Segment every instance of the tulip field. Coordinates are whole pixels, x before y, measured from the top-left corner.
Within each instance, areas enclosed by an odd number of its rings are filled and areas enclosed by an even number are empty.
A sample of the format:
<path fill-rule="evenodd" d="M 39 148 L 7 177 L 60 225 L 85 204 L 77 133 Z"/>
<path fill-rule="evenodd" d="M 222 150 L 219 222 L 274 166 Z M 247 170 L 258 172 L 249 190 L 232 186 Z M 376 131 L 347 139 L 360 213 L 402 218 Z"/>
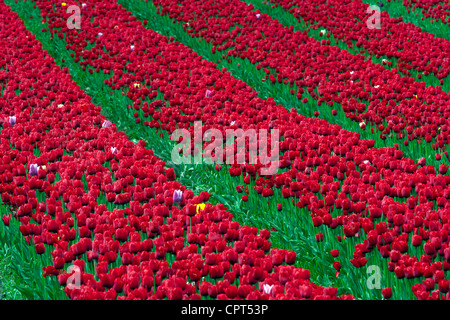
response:
<path fill-rule="evenodd" d="M 450 75 L 450 2 L 431 0 L 113 0 L 0 0 L 0 300 L 449 300 L 450 260 Z"/>

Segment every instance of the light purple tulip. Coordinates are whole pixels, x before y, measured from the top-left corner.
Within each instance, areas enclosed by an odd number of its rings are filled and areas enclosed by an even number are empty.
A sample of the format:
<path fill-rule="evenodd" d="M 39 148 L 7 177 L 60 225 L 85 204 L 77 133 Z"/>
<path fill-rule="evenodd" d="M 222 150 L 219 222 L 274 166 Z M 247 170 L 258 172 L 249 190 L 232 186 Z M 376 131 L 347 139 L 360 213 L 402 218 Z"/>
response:
<path fill-rule="evenodd" d="M 264 284 L 263 287 L 263 292 L 267 294 L 271 294 L 271 293 L 273 286 L 274 285 Z"/>
<path fill-rule="evenodd" d="M 106 120 L 105 120 L 102 125 L 102 128 L 106 128 L 110 127 L 112 123 L 110 121 Z"/>
<path fill-rule="evenodd" d="M 212 96 L 212 91 L 208 90 L 207 89 L 205 96 L 207 98 L 211 98 Z"/>
<path fill-rule="evenodd" d="M 256 18 L 259 19 L 260 19 L 261 14 L 260 16 L 260 14 L 256 14 Z"/>
<path fill-rule="evenodd" d="M 11 126 L 14 126 L 16 123 L 16 117 L 14 116 L 10 116 L 9 118 L 9 122 Z"/>
<path fill-rule="evenodd" d="M 181 190 L 175 190 L 173 194 L 173 202 L 176 203 L 180 203 L 182 200 L 182 194 L 183 194 Z"/>
<path fill-rule="evenodd" d="M 35 164 L 31 164 L 29 170 L 30 176 L 37 176 L 39 171 L 39 165 Z"/>
<path fill-rule="evenodd" d="M 118 149 L 115 147 L 111 147 L 111 149 L 110 149 L 112 154 L 114 155 L 118 153 Z"/>

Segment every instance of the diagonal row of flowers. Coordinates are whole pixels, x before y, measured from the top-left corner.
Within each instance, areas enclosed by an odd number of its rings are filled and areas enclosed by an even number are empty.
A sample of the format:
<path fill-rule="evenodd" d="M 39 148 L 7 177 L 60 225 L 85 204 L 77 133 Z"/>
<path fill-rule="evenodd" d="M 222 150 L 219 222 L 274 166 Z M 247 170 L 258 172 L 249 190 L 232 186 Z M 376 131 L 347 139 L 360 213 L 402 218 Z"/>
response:
<path fill-rule="evenodd" d="M 448 95 L 438 88 L 426 88 L 424 84 L 414 82 L 412 78 L 400 77 L 393 71 L 386 70 L 380 66 L 364 60 L 363 56 L 354 56 L 336 47 L 327 47 L 299 32 L 294 33 L 290 28 L 286 28 L 272 20 L 266 15 L 257 16 L 245 3 L 236 0 L 213 7 L 203 2 L 182 2 L 185 7 L 182 15 L 175 16 L 182 8 L 174 2 L 163 2 L 164 8 L 161 13 L 168 12 L 178 19 L 188 23 L 193 36 L 201 36 L 217 45 L 216 50 L 227 50 L 229 55 L 245 58 L 265 69 L 269 74 L 272 67 L 275 73 L 267 76 L 272 82 L 276 81 L 300 85 L 296 96 L 306 104 L 308 98 L 304 98 L 305 90 L 320 104 L 327 103 L 331 106 L 336 102 L 341 103 L 347 117 L 360 123 L 363 129 L 366 122 L 375 123 L 381 132 L 380 137 L 385 140 L 387 136 L 400 139 L 408 138 L 402 142 L 407 145 L 408 141 L 416 139 L 434 142 L 433 149 L 441 148 L 445 153 L 445 146 L 448 142 L 448 125 L 446 120 L 448 113 Z M 83 50 L 87 43 L 85 39 L 78 38 L 78 44 L 71 44 L 78 59 L 83 58 L 83 63 L 92 65 L 97 71 L 101 67 L 111 71 L 115 68 L 112 63 L 105 64 L 103 60 L 104 52 L 102 41 L 109 39 L 109 35 L 103 39 L 96 39 L 99 34 L 106 33 L 108 28 L 117 28 L 121 24 L 110 25 L 95 25 L 97 33 L 82 30 L 80 34 L 89 35 L 91 41 L 98 41 L 99 45 L 90 50 Z M 51 31 L 57 27 L 59 35 L 63 32 L 68 15 L 64 9 L 59 8 L 49 19 Z M 139 39 L 135 36 L 125 48 L 127 53 L 134 49 Z M 229 33 L 228 29 L 238 24 L 252 26 L 244 29 L 238 27 Z M 93 25 L 85 20 L 82 28 L 88 28 Z M 116 79 L 121 76 L 122 70 L 115 70 Z M 204 22 L 217 14 L 218 18 L 211 22 Z M 85 8 L 83 13 L 87 19 L 90 13 Z M 202 8 L 201 14 L 195 13 L 197 6 Z M 232 8 L 233 14 L 228 18 L 228 12 Z M 318 88 L 319 96 L 313 91 Z M 113 56 L 118 52 L 113 48 Z M 381 124 L 385 120 L 388 126 Z M 121 28 L 114 33 L 122 32 Z M 152 72 L 148 69 L 142 72 Z M 137 46 L 142 49 L 142 45 Z"/>
<path fill-rule="evenodd" d="M 289 168 L 288 172 L 270 177 L 259 177 L 256 181 L 256 191 L 264 196 L 272 196 L 274 188 L 281 188 L 284 198 L 293 197 L 297 206 L 311 209 L 314 225 L 324 224 L 334 228 L 341 224 L 347 238 L 364 233 L 369 235 L 362 243 L 356 246 L 352 263 L 356 266 L 364 266 L 367 260 L 364 255 L 376 247 L 384 257 L 391 256 L 390 267 L 400 277 L 430 277 L 429 271 L 448 268 L 448 262 L 433 262 L 436 257 L 449 259 L 448 239 L 446 235 L 449 189 L 450 178 L 446 174 L 447 166 L 441 165 L 439 174 L 421 158 L 417 165 L 410 159 L 402 158 L 402 152 L 394 148 L 374 149 L 372 140 L 360 140 L 358 134 L 346 131 L 323 120 L 306 118 L 275 104 L 271 99 L 263 100 L 256 97 L 256 93 L 243 83 L 216 69 L 214 63 L 208 63 L 183 45 L 168 40 L 155 32 L 147 30 L 124 10 L 111 2 L 105 1 L 99 3 L 88 3 L 83 12 L 85 17 L 95 17 L 95 26 L 86 21 L 78 37 L 76 32 L 69 32 L 55 17 L 59 16 L 58 10 L 52 13 L 49 25 L 52 31 L 68 41 L 68 47 L 87 58 L 79 63 L 107 73 L 114 71 L 114 75 L 105 82 L 115 89 L 128 90 L 128 95 L 134 102 L 134 108 L 143 110 L 147 115 L 160 120 L 147 122 L 148 126 L 173 132 L 177 126 L 190 128 L 193 121 L 201 119 L 208 126 L 222 130 L 235 126 L 243 128 L 279 128 L 284 140 L 280 144 L 280 148 L 284 153 L 280 167 Z M 230 175 L 243 175 L 246 183 L 256 176 L 262 166 L 254 165 L 230 167 Z M 410 234 L 414 234 L 412 243 L 416 246 L 424 246 L 425 253 L 419 261 L 407 254 Z M 170 103 L 169 107 L 160 101 L 155 107 L 141 102 L 147 97 L 154 97 L 158 89 Z M 50 17 L 52 4 L 37 2 L 44 16 Z M 94 45 L 93 51 L 82 51 L 84 41 L 92 41 Z M 390 226 L 375 220 L 382 216 L 387 217 Z M 336 207 L 342 214 L 333 217 L 331 213 Z M 406 203 L 394 201 L 393 197 L 407 199 Z M 102 49 L 102 59 L 92 58 Z M 55 27 L 63 27 L 64 31 L 56 31 Z M 431 210 L 437 203 L 438 211 Z M 241 193 L 245 188 L 237 188 Z M 324 199 L 317 198 L 320 193 Z"/>
<path fill-rule="evenodd" d="M 432 18 L 436 21 L 440 21 L 443 23 L 447 23 L 450 27 L 450 21 L 449 17 L 450 13 L 450 5 L 448 1 L 436 0 L 402 0 L 403 5 L 407 8 L 409 13 L 411 9 L 412 10 L 416 10 L 422 12 L 425 18 Z M 390 0 L 386 1 L 390 3 Z M 433 23 L 433 19 L 431 22 Z"/>
<path fill-rule="evenodd" d="M 356 41 L 357 46 L 378 57 L 385 55 L 390 58 L 394 57 L 399 59 L 399 71 L 408 74 L 410 69 L 415 69 L 425 75 L 434 73 L 441 81 L 441 85 L 450 72 L 450 40 L 437 38 L 432 34 L 423 31 L 418 27 L 412 24 L 402 22 L 402 18 L 392 18 L 383 10 L 380 14 L 380 29 L 367 27 L 367 20 L 373 14 L 372 10 L 368 10 L 369 5 L 359 0 L 346 0 L 342 1 L 332 0 L 309 0 L 305 1 L 295 0 L 270 0 L 272 4 L 280 5 L 291 13 L 297 18 L 312 24 L 313 28 L 318 29 L 325 28 L 324 36 L 329 37 L 331 32 L 335 38 L 347 43 L 352 48 L 352 41 Z"/>
<path fill-rule="evenodd" d="M 360 123 L 364 127 L 367 122 L 377 124 L 382 140 L 388 136 L 400 140 L 408 137 L 403 142 L 407 145 L 409 140 L 417 139 L 436 142 L 434 148 L 442 147 L 448 143 L 448 131 L 449 97 L 440 87 L 428 87 L 423 83 L 415 82 L 413 78 L 399 76 L 395 70 L 387 70 L 380 65 L 365 60 L 364 56 L 351 54 L 339 48 L 325 45 L 329 40 L 322 40 L 323 44 L 301 32 L 294 32 L 292 27 L 285 27 L 266 14 L 260 14 L 258 10 L 254 11 L 252 6 L 237 0 L 228 1 L 222 0 L 213 5 L 209 2 L 190 0 L 177 1 L 173 0 L 152 1 L 163 8 L 158 12 L 184 23 L 185 29 L 191 36 L 204 38 L 214 46 L 212 51 L 223 52 L 223 58 L 239 57 L 246 59 L 267 73 L 265 80 L 299 86 L 298 90 L 291 89 L 291 94 L 295 94 L 303 103 L 307 102 L 306 91 L 316 100 L 318 105 L 328 105 L 331 109 L 335 102 L 341 104 L 346 117 Z"/>
<path fill-rule="evenodd" d="M 90 99 L 71 79 L 66 68 L 60 69 L 32 34 L 27 31 L 19 17 L 2 2 L 0 6 L 0 65 L 3 94 L 0 98 L 1 116 L 15 115 L 16 121 L 3 121 L 0 137 L 0 192 L 3 203 L 12 207 L 16 218 L 20 221 L 20 230 L 39 255 L 50 249 L 54 264 L 43 268 L 44 276 L 57 275 L 61 285 L 67 284 L 65 291 L 71 299 L 199 299 L 201 295 L 221 299 L 353 299 L 348 295 L 338 297 L 336 288 L 324 288 L 309 282 L 309 271 L 292 266 L 296 259 L 296 252 L 271 248 L 270 231 L 242 225 L 232 220 L 232 214 L 223 206 L 206 203 L 210 193 L 202 192 L 198 197 L 175 180 L 174 170 L 165 168 L 165 163 L 144 147 L 144 141 L 134 144 L 110 122 L 100 114 L 100 108 L 92 104 Z M 11 216 L 2 216 L 3 223 L 9 226 Z M 68 265 L 76 266 L 69 272 L 63 272 Z"/>

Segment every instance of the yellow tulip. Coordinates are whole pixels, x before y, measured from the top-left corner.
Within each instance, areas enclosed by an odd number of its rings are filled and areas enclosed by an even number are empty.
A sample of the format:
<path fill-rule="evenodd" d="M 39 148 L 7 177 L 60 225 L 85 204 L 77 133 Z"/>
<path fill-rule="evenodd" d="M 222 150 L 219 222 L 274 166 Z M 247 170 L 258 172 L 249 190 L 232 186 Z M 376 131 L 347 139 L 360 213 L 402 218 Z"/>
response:
<path fill-rule="evenodd" d="M 62 6 L 66 6 L 67 4 L 66 3 L 62 3 Z"/>
<path fill-rule="evenodd" d="M 204 203 L 200 203 L 202 204 L 197 204 L 196 207 L 196 211 L 197 215 L 199 213 L 199 209 L 202 210 L 204 210 L 206 206 Z"/>

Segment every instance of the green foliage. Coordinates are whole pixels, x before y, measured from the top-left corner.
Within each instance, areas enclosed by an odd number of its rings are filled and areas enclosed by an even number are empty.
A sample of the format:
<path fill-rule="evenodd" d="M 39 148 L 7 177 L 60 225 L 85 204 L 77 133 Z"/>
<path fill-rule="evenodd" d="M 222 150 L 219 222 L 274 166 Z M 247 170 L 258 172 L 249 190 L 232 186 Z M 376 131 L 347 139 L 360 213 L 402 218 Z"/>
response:
<path fill-rule="evenodd" d="M 134 123 L 133 111 L 126 107 L 133 103 L 118 90 L 113 90 L 103 83 L 111 76 L 100 73 L 89 74 L 69 56 L 72 51 L 65 49 L 65 42 L 58 38 L 51 39 L 49 34 L 40 32 L 42 28 L 39 9 L 33 7 L 33 2 L 28 1 L 18 4 L 11 0 L 6 0 L 7 4 L 20 15 L 29 30 L 34 33 L 43 46 L 59 65 L 67 67 L 73 79 L 102 109 L 102 113 L 133 141 L 144 140 L 149 148 L 169 166 L 175 169 L 178 181 L 198 194 L 203 190 L 211 192 L 210 202 L 225 204 L 238 222 L 260 228 L 275 229 L 271 235 L 272 246 L 297 251 L 296 265 L 310 270 L 312 281 L 319 285 L 339 287 L 338 294 L 352 294 L 361 299 L 381 299 L 381 289 L 368 290 L 366 283 L 369 276 L 366 269 L 370 265 L 378 265 L 383 272 L 381 287 L 391 286 L 402 290 L 394 290 L 394 299 L 415 299 L 410 287 L 414 282 L 407 279 L 397 279 L 393 273 L 387 270 L 387 261 L 376 251 L 369 254 L 370 259 L 366 267 L 356 268 L 350 263 L 355 245 L 362 238 L 348 238 L 341 242 L 335 237 L 343 232 L 341 227 L 332 230 L 323 226 L 318 228 L 313 227 L 309 211 L 295 206 L 290 199 L 284 199 L 278 189 L 270 200 L 255 193 L 253 181 L 249 186 L 249 202 L 243 202 L 235 187 L 244 184 L 241 177 L 230 177 L 226 166 L 217 172 L 212 165 L 176 165 L 170 161 L 173 143 L 166 133 L 157 133 L 143 125 Z M 221 53 L 212 54 L 211 45 L 202 40 L 192 38 L 184 32 L 181 25 L 173 23 L 171 19 L 157 15 L 153 4 L 137 0 L 117 0 L 140 20 L 148 20 L 148 27 L 168 37 L 173 36 L 208 60 L 217 64 L 217 68 L 225 68 L 234 76 L 254 87 L 262 98 L 271 97 L 287 108 L 295 108 L 306 116 L 312 117 L 314 111 L 320 110 L 320 116 L 349 130 L 360 132 L 361 137 L 374 139 L 377 147 L 393 146 L 396 140 L 390 138 L 382 140 L 373 136 L 368 128 L 363 132 L 357 124 L 350 120 L 340 111 L 337 116 L 332 116 L 327 107 L 318 107 L 311 96 L 309 105 L 304 105 L 295 97 L 290 94 L 288 85 L 260 81 L 266 75 L 246 60 L 235 58 L 230 62 L 222 58 Z M 19 222 L 12 218 L 10 226 L 6 228 L 0 221 L 0 265 L 2 296 L 11 299 L 63 299 L 67 298 L 55 278 L 42 276 L 42 267 L 51 264 L 51 256 L 48 250 L 42 255 L 36 255 L 34 248 L 26 243 L 18 229 Z M 418 145 L 414 143 L 408 148 L 402 148 L 406 156 L 416 158 L 425 154 L 429 163 L 438 166 L 433 156 L 434 152 L 428 144 Z M 256 0 L 257 5 L 271 14 L 277 15 L 283 23 L 290 24 L 301 30 L 302 26 L 289 14 L 264 8 L 260 0 Z M 337 278 L 331 263 L 336 260 L 341 262 L 343 268 Z M 337 258 L 332 258 L 329 251 L 338 248 L 341 255 Z M 321 231 L 324 236 L 324 242 L 317 242 L 314 235 Z M 279 202 L 283 205 L 283 211 L 278 211 L 276 207 Z M 6 214 L 5 206 L 0 206 L 1 214 Z M 86 266 L 88 271 L 93 268 L 88 262 Z M 108 208 L 112 210 L 113 204 L 108 204 Z M 98 202 L 107 202 L 102 197 Z M 312 32 L 312 37 L 319 37 Z M 333 212 L 334 217 L 339 213 Z"/>

